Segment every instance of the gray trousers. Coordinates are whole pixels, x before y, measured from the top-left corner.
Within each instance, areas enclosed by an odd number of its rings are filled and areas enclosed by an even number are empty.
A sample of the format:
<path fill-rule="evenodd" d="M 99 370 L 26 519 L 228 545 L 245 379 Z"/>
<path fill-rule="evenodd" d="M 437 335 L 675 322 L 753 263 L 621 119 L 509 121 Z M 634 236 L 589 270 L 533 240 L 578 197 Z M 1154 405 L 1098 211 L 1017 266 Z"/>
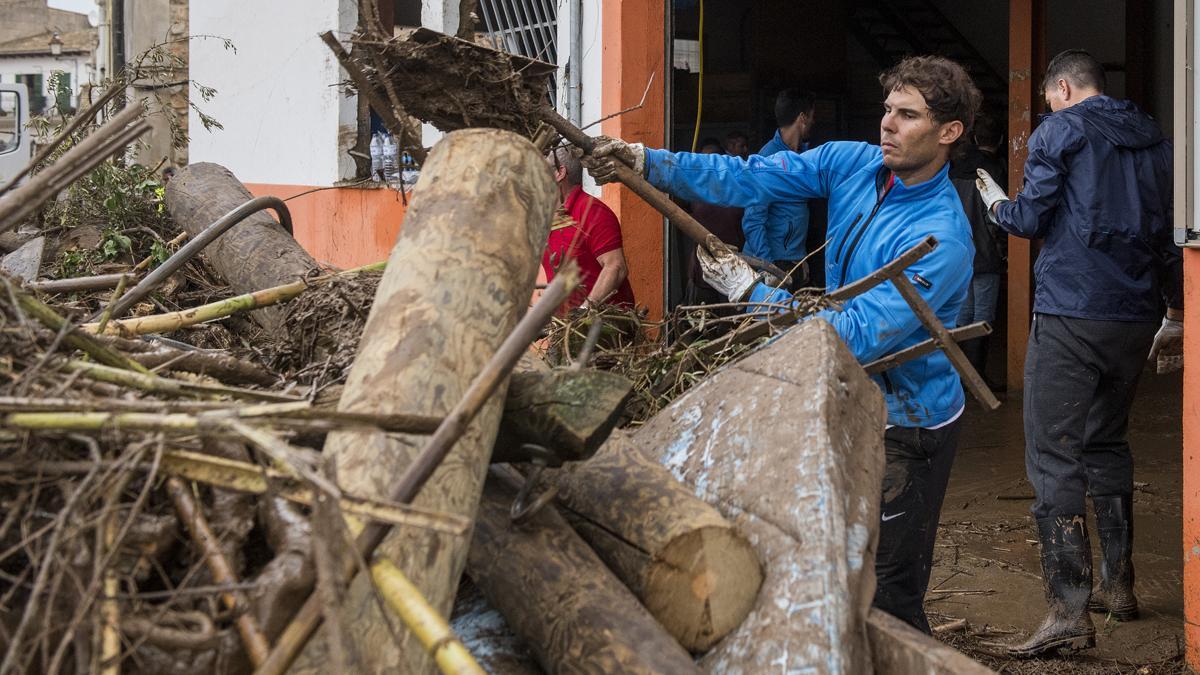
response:
<path fill-rule="evenodd" d="M 1086 514 L 1085 495 L 1131 495 L 1133 488 L 1133 460 L 1126 436 L 1131 403 L 1159 323 L 1087 320 L 1037 313 L 1031 327 L 1025 363 L 1024 418 L 1027 475 L 1037 496 L 1032 511 L 1036 519 Z"/>

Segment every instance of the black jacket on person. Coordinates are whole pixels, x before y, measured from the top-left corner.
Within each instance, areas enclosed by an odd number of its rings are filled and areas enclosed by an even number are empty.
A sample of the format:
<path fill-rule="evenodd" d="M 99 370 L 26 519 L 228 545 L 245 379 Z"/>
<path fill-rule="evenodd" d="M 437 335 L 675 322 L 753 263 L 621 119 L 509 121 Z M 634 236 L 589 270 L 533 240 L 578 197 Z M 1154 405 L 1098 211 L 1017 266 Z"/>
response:
<path fill-rule="evenodd" d="M 977 274 L 991 273 L 998 274 L 1004 271 L 1002 236 L 994 222 L 988 217 L 986 205 L 975 186 L 976 168 L 982 168 L 1001 184 L 1006 181 L 1003 164 L 995 157 L 984 152 L 974 145 L 968 145 L 963 149 L 962 156 L 953 160 L 950 172 L 951 179 L 962 203 L 964 211 L 971 226 L 975 252 L 973 271 Z"/>
<path fill-rule="evenodd" d="M 1023 188 L 1015 200 L 999 203 L 995 215 L 1002 229 L 1019 237 L 1045 239 L 1034 268 L 1036 283 L 1035 312 L 1076 318 L 1121 321 L 1156 321 L 1162 318 L 1164 299 L 1169 306 L 1183 308 L 1181 253 L 1172 240 L 1172 149 L 1153 120 L 1132 103 L 1098 95 L 1045 117 L 1029 140 Z"/>

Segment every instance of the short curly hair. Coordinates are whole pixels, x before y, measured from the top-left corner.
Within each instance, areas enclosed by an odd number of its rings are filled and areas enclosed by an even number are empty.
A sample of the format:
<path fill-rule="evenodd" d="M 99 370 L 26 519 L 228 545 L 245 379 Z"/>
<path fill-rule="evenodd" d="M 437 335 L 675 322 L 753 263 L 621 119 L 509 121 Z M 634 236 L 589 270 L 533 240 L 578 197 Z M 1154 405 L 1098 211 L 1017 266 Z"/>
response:
<path fill-rule="evenodd" d="M 969 137 L 982 101 L 982 95 L 964 68 L 956 62 L 942 56 L 915 56 L 906 58 L 892 68 L 882 73 L 879 79 L 885 97 L 892 92 L 907 86 L 920 92 L 931 112 L 932 119 L 939 124 L 957 120 L 963 124 L 963 133 L 958 143 Z"/>

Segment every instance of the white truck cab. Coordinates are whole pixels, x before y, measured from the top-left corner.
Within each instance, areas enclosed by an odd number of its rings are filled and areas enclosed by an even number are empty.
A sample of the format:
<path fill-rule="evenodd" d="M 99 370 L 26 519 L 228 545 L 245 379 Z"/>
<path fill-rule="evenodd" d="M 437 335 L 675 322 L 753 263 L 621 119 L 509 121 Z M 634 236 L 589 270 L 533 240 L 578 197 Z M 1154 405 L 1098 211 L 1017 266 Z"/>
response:
<path fill-rule="evenodd" d="M 0 85 L 0 184 L 4 184 L 28 164 L 32 160 L 33 145 L 30 130 L 26 127 L 29 120 L 29 97 L 26 85 L 7 83 Z"/>

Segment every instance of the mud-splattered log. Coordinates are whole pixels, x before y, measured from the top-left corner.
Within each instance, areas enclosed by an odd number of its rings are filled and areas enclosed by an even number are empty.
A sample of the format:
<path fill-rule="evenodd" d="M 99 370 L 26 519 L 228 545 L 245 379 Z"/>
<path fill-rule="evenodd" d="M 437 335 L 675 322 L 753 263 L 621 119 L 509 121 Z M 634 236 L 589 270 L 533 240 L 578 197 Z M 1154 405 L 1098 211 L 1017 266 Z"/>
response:
<path fill-rule="evenodd" d="M 577 461 L 589 458 L 608 437 L 620 419 L 632 390 L 632 384 L 627 378 L 613 373 L 591 370 L 532 370 L 512 374 L 493 462 L 528 461 L 530 452 L 521 449 L 524 444 L 537 444 L 553 457 L 549 465 L 556 465 L 561 461 Z"/>
<path fill-rule="evenodd" d="M 338 409 L 342 411 L 446 416 L 526 311 L 558 194 L 545 161 L 528 141 L 510 132 L 472 128 L 447 135 L 431 152 L 373 303 Z M 413 501 L 413 505 L 473 519 L 501 415 L 506 382 L 483 408 Z M 330 433 L 323 452 L 335 458 L 338 484 L 350 494 L 387 499 L 397 481 L 421 450 L 427 437 L 354 431 Z M 448 617 L 466 558 L 468 539 L 409 527 L 395 527 L 375 553 L 394 562 L 442 615 Z M 354 642 L 358 672 L 430 673 L 434 663 L 412 634 L 393 617 L 402 638 L 397 645 L 371 596 L 367 579 L 360 573 L 348 591 L 340 623 Z M 325 638 L 321 631 L 309 643 L 290 673 L 329 673 Z"/>
<path fill-rule="evenodd" d="M 317 263 L 268 212 L 259 211 L 236 224 L 205 249 L 203 253 L 213 268 L 225 278 L 237 293 L 247 293 L 290 283 L 305 277 L 318 268 Z M 193 237 L 229 212 L 254 197 L 228 169 L 213 163 L 196 163 L 183 168 L 167 185 L 165 197 L 167 206 L 174 220 Z M 284 312 L 280 307 L 257 309 L 249 315 L 258 323 L 269 330 L 283 329 Z"/>
<path fill-rule="evenodd" d="M 867 376 L 828 323 L 816 319 L 802 323 L 749 356 L 711 376 L 655 416 L 636 432 L 634 440 L 723 514 L 748 537 L 764 566 L 765 578 L 755 606 L 744 622 L 703 657 L 701 664 L 709 673 L 744 674 L 770 672 L 872 673 L 865 625 L 875 587 L 874 556 L 884 462 L 883 437 L 886 417 L 882 392 Z"/>
<path fill-rule="evenodd" d="M 711 506 L 694 496 L 692 490 L 635 445 L 626 434 L 612 436 L 589 461 L 568 465 L 546 476 L 558 489 L 565 516 L 607 564 L 637 595 L 650 612 L 685 648 L 702 653 L 742 623 L 753 606 L 763 578 L 759 560 L 748 540 Z"/>
<path fill-rule="evenodd" d="M 541 666 L 549 673 L 575 673 L 682 674 L 699 672 L 688 653 L 666 632 L 551 505 L 539 511 L 519 526 L 511 523 L 510 507 L 517 494 L 516 487 L 493 471 L 484 487 L 468 562 L 468 573 L 487 599 L 532 650 Z"/>

